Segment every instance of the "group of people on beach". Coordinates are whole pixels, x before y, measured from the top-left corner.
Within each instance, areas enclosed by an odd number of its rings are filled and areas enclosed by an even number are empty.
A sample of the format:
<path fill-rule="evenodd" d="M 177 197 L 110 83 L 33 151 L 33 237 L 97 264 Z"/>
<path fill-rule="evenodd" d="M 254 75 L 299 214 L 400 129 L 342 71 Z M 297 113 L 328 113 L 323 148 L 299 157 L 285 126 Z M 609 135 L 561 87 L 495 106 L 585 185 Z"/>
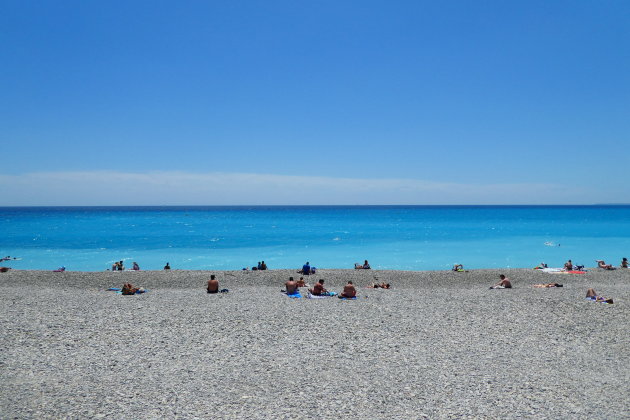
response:
<path fill-rule="evenodd" d="M 122 260 L 118 262 L 115 262 L 112 266 L 111 270 L 114 271 L 124 271 L 125 269 L 124 265 Z M 137 262 L 133 262 L 133 264 L 131 270 L 137 271 L 141 270 Z"/>
<path fill-rule="evenodd" d="M 599 302 L 603 302 L 611 304 L 613 303 L 613 299 L 604 297 L 598 295 L 592 287 L 587 290 L 586 298 L 593 301 Z M 490 289 L 511 289 L 512 285 L 509 279 L 503 274 L 501 274 L 499 282 L 490 287 Z M 554 282 L 550 283 L 536 284 L 531 287 L 538 288 L 560 288 L 564 285 Z"/>

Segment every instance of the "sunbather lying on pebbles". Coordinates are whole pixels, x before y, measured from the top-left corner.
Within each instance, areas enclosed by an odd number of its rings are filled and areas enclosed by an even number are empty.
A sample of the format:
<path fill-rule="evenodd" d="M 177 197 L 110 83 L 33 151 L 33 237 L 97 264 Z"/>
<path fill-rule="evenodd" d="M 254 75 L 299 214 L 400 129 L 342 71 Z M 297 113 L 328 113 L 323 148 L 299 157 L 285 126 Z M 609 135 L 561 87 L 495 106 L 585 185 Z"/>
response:
<path fill-rule="evenodd" d="M 593 288 L 589 288 L 587 291 L 586 298 L 597 302 L 603 302 L 611 304 L 613 304 L 613 299 L 611 298 L 607 298 L 600 296 L 598 296 Z"/>
<path fill-rule="evenodd" d="M 613 264 L 606 264 L 604 260 L 596 260 L 597 263 L 599 268 L 610 270 L 614 270 L 616 268 L 611 265 Z"/>
<path fill-rule="evenodd" d="M 371 285 L 366 287 L 368 288 L 372 288 L 377 289 L 377 288 L 388 289 L 390 288 L 390 284 L 388 283 L 383 283 L 385 282 L 378 284 L 379 283 L 374 283 Z"/>
<path fill-rule="evenodd" d="M 558 283 L 550 283 L 546 284 L 536 284 L 531 287 L 538 288 L 548 288 L 559 287 L 563 287 L 563 285 Z"/>

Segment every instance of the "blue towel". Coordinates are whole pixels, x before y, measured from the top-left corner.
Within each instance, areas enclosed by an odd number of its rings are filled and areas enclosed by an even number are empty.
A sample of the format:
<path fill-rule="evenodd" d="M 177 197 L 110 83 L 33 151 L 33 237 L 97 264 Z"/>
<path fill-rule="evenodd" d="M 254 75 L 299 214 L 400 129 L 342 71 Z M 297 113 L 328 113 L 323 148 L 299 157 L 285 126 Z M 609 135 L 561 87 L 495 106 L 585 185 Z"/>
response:
<path fill-rule="evenodd" d="M 318 295 L 314 295 L 309 292 L 308 294 L 308 298 L 311 299 L 322 299 L 336 296 L 337 294 L 334 292 L 327 292 L 327 294 Z"/>
<path fill-rule="evenodd" d="M 285 293 L 288 297 L 293 298 L 301 298 L 302 296 L 298 290 L 297 292 L 296 292 L 292 294 Z"/>

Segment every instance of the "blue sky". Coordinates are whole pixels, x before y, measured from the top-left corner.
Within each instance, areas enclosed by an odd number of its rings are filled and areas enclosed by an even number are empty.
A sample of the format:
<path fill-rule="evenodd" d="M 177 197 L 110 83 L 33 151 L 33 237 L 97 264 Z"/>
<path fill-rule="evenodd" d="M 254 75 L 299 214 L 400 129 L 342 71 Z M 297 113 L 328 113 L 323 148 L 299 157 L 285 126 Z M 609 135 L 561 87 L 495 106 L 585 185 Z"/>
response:
<path fill-rule="evenodd" d="M 0 6 L 0 133 L 3 161 L 0 170 L 0 205 L 321 204 L 553 204 L 630 202 L 630 153 L 630 3 L 626 1 L 214 1 L 1 1 Z"/>

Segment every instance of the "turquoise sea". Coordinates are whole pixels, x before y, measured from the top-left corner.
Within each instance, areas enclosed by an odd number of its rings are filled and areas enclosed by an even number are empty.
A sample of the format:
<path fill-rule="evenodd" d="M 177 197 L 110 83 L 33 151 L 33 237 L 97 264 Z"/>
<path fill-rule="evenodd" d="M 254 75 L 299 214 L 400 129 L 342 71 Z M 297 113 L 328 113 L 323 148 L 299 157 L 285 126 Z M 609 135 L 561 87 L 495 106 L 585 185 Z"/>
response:
<path fill-rule="evenodd" d="M 263 259 L 270 268 L 299 268 L 306 261 L 319 268 L 352 268 L 355 263 L 368 259 L 373 268 L 411 270 L 450 269 L 454 263 L 464 264 L 465 268 L 514 268 L 533 267 L 544 261 L 551 266 L 561 266 L 568 258 L 581 265 L 594 266 L 597 258 L 618 266 L 622 257 L 630 257 L 630 206 L 329 206 L 211 207 L 0 207 L 0 256 L 20 257 L 0 264 L 18 269 L 53 269 L 64 265 L 68 270 L 99 271 L 109 269 L 114 261 L 123 260 L 128 268 L 136 260 L 142 269 L 161 269 L 167 261 L 175 269 L 227 270 L 253 266 Z"/>

